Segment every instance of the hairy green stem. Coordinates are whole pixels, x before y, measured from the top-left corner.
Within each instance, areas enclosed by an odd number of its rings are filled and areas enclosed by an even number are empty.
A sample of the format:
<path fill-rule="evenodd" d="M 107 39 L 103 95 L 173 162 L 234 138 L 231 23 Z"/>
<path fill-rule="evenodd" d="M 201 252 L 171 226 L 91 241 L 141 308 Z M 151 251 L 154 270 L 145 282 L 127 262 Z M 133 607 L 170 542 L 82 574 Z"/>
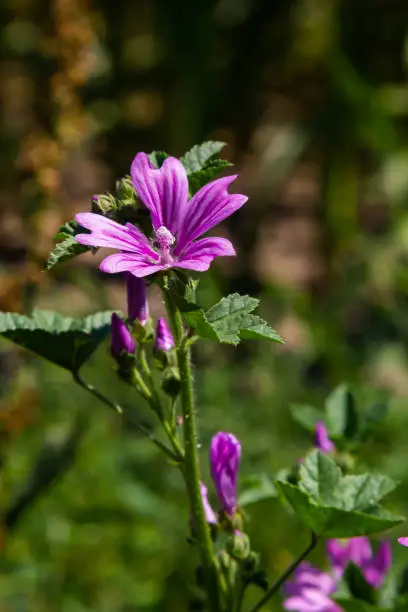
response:
<path fill-rule="evenodd" d="M 270 588 L 267 592 L 255 606 L 250 612 L 256 612 L 262 608 L 273 595 L 277 592 L 290 576 L 293 572 L 300 564 L 310 553 L 316 546 L 318 541 L 318 536 L 312 531 L 310 544 L 308 546 L 301 554 L 287 569 Z"/>
<path fill-rule="evenodd" d="M 177 355 L 181 385 L 181 399 L 183 422 L 184 446 L 185 446 L 184 473 L 193 521 L 200 554 L 210 612 L 220 612 L 218 575 L 215 560 L 212 539 L 205 517 L 200 488 L 200 479 L 199 462 L 197 449 L 198 441 L 195 412 L 194 395 L 191 365 L 190 348 L 185 342 L 181 315 L 168 290 L 164 288 L 164 294 L 166 306 L 177 347 Z"/>
<path fill-rule="evenodd" d="M 169 408 L 170 422 L 172 431 L 176 434 L 177 428 L 177 399 L 173 397 L 170 402 Z"/>
<path fill-rule="evenodd" d="M 76 383 L 103 403 L 122 415 L 134 425 L 139 431 L 145 435 L 170 458 L 174 461 L 179 462 L 182 458 L 181 456 L 172 451 L 172 449 L 155 437 L 151 431 L 141 423 L 137 421 L 117 403 L 112 401 L 92 385 L 83 380 L 78 372 L 74 372 L 73 376 Z"/>

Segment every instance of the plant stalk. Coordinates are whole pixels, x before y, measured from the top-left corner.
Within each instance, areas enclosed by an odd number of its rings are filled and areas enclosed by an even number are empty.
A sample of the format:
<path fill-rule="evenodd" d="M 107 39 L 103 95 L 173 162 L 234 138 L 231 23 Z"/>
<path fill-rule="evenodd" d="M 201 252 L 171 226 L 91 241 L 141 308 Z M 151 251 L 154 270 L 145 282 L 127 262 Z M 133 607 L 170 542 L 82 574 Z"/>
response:
<path fill-rule="evenodd" d="M 267 602 L 281 587 L 300 564 L 310 553 L 316 546 L 318 541 L 318 537 L 313 531 L 311 535 L 311 540 L 309 546 L 301 554 L 287 569 L 270 588 L 261 599 L 255 606 L 250 612 L 258 612 Z"/>
<path fill-rule="evenodd" d="M 175 338 L 181 385 L 181 399 L 185 453 L 184 466 L 183 471 L 185 478 L 195 532 L 199 548 L 210 612 L 220 612 L 219 589 L 218 575 L 215 561 L 213 545 L 209 528 L 206 521 L 201 497 L 199 463 L 197 448 L 198 440 L 195 413 L 195 407 L 191 363 L 190 348 L 185 342 L 181 315 L 168 290 L 164 289 L 165 302 L 173 333 Z"/>

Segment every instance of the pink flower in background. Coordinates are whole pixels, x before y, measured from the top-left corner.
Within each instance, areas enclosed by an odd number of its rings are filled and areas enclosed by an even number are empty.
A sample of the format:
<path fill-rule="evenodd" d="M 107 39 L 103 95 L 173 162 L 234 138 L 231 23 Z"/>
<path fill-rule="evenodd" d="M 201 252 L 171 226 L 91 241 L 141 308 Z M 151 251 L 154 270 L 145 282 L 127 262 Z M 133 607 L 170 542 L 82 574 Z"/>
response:
<path fill-rule="evenodd" d="M 316 423 L 315 428 L 315 434 L 314 441 L 315 447 L 323 453 L 329 453 L 334 451 L 335 447 L 334 443 L 330 440 L 327 429 L 324 423 L 321 421 Z"/>
<path fill-rule="evenodd" d="M 337 587 L 336 581 L 327 573 L 323 572 L 304 561 L 295 571 L 292 580 L 287 581 L 284 587 L 284 591 L 286 598 L 283 603 L 284 609 L 296 612 L 343 612 L 341 608 L 329 598 L 336 591 Z"/>
<path fill-rule="evenodd" d="M 408 547 L 408 537 L 400 537 L 399 539 L 398 537 L 398 542 L 402 545 L 406 547 Z"/>
<path fill-rule="evenodd" d="M 331 539 L 327 541 L 327 554 L 332 564 L 333 574 L 340 579 L 349 563 L 353 563 L 361 568 L 363 574 L 368 583 L 377 589 L 381 586 L 388 571 L 391 565 L 391 547 L 388 541 L 384 540 L 381 542 L 376 553 L 373 553 L 370 541 L 367 537 L 354 537 L 343 543 L 339 540 Z"/>
<path fill-rule="evenodd" d="M 339 584 L 349 563 L 353 563 L 359 567 L 368 583 L 377 589 L 381 586 L 391 565 L 391 547 L 387 541 L 382 541 L 376 553 L 373 553 L 369 539 L 365 537 L 355 537 L 344 542 L 334 539 L 329 539 L 327 543 L 327 554 L 331 564 L 331 571 L 326 573 L 306 562 L 302 563 L 295 571 L 292 579 L 287 582 L 284 587 L 284 609 L 296 612 L 342 612 L 342 608 L 330 598 L 337 590 Z"/>
<path fill-rule="evenodd" d="M 107 273 L 130 272 L 137 277 L 144 277 L 159 271 L 175 267 L 200 271 L 206 271 L 215 257 L 236 255 L 230 240 L 218 237 L 199 238 L 205 233 L 238 210 L 247 200 L 246 196 L 239 194 L 229 194 L 227 189 L 236 176 L 230 176 L 215 180 L 202 187 L 190 200 L 188 196 L 189 190 L 186 170 L 177 158 L 168 157 L 159 169 L 154 168 L 145 153 L 138 153 L 131 166 L 131 173 L 133 184 L 138 195 L 150 213 L 154 235 L 151 240 L 139 229 L 131 223 L 123 225 L 95 213 L 78 213 L 75 218 L 78 224 L 89 230 L 89 234 L 77 234 L 75 238 L 77 242 L 88 246 L 113 248 L 121 251 L 105 258 L 100 265 L 100 269 Z"/>

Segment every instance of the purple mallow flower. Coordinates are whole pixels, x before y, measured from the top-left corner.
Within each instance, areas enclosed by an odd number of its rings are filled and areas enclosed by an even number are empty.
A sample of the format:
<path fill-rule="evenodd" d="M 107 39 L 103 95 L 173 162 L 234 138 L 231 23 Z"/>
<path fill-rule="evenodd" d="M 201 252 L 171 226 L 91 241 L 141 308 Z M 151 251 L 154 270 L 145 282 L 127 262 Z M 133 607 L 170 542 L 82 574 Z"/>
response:
<path fill-rule="evenodd" d="M 340 579 L 349 563 L 353 563 L 360 568 L 367 582 L 375 588 L 379 588 L 382 584 L 387 573 L 391 565 L 391 546 L 385 539 L 381 542 L 375 554 L 373 553 L 370 541 L 367 537 L 356 537 L 348 540 L 346 543 L 333 539 L 328 540 L 327 545 L 327 554 L 331 562 L 334 576 Z"/>
<path fill-rule="evenodd" d="M 356 537 L 343 542 L 339 540 L 331 539 L 327 541 L 327 555 L 331 563 L 330 573 L 325 573 L 307 563 L 303 563 L 295 570 L 293 578 L 285 584 L 284 589 L 285 598 L 284 609 L 298 612 L 341 612 L 342 608 L 329 598 L 335 593 L 349 563 L 353 563 L 359 567 L 368 583 L 377 589 L 381 586 L 391 565 L 391 547 L 387 541 L 382 541 L 376 553 L 374 555 L 368 537 Z"/>
<path fill-rule="evenodd" d="M 211 524 L 217 524 L 217 517 L 208 500 L 207 487 L 202 483 L 200 483 L 200 489 L 203 507 L 206 521 Z"/>
<path fill-rule="evenodd" d="M 122 320 L 116 313 L 113 313 L 111 319 L 111 346 L 113 354 L 117 357 L 120 357 L 121 353 L 124 352 L 132 354 L 135 352 L 135 342 L 131 334 Z"/>
<path fill-rule="evenodd" d="M 334 602 L 329 598 L 337 589 L 336 581 L 327 573 L 323 572 L 304 561 L 295 571 L 292 579 L 286 582 L 284 587 L 284 591 L 286 598 L 283 603 L 284 609 L 296 612 L 342 612 L 342 609 Z"/>
<path fill-rule="evenodd" d="M 322 421 L 318 421 L 315 426 L 314 439 L 314 443 L 315 447 L 323 453 L 329 453 L 334 451 L 335 447 L 334 443 L 330 440 L 327 429 L 325 425 Z"/>
<path fill-rule="evenodd" d="M 402 537 L 398 538 L 398 543 L 406 547 L 408 547 L 408 537 Z"/>
<path fill-rule="evenodd" d="M 136 320 L 143 326 L 145 325 L 149 317 L 149 313 L 148 304 L 146 298 L 146 289 L 144 280 L 135 276 L 129 272 L 126 272 L 126 284 L 127 296 L 128 316 L 130 321 L 132 322 Z"/>
<path fill-rule="evenodd" d="M 175 267 L 206 272 L 215 256 L 235 256 L 235 251 L 230 241 L 224 238 L 212 237 L 197 239 L 202 235 L 238 210 L 247 200 L 246 196 L 239 194 L 229 194 L 227 189 L 236 176 L 225 177 L 211 182 L 204 186 L 189 200 L 188 195 L 189 188 L 186 170 L 178 159 L 169 156 L 164 162 L 160 169 L 154 169 L 146 153 L 138 153 L 131 166 L 131 175 L 134 187 L 139 197 L 150 213 L 154 234 L 150 241 L 137 227 L 130 223 L 123 225 L 95 213 L 78 213 L 75 218 L 79 224 L 89 230 L 90 234 L 77 234 L 75 238 L 79 243 L 95 247 L 105 247 L 117 249 L 121 252 L 106 257 L 100 264 L 100 269 L 108 274 L 128 271 L 138 277 L 144 277 L 159 271 Z"/>
<path fill-rule="evenodd" d="M 241 455 L 241 448 L 240 443 L 235 436 L 229 433 L 219 432 L 212 439 L 210 449 L 210 465 L 212 478 L 220 501 L 224 510 L 228 515 L 233 516 L 236 510 L 237 500 L 237 478 Z"/>
<path fill-rule="evenodd" d="M 171 332 L 163 318 L 159 318 L 157 322 L 155 345 L 155 351 L 167 352 L 171 350 L 175 345 L 173 337 Z"/>

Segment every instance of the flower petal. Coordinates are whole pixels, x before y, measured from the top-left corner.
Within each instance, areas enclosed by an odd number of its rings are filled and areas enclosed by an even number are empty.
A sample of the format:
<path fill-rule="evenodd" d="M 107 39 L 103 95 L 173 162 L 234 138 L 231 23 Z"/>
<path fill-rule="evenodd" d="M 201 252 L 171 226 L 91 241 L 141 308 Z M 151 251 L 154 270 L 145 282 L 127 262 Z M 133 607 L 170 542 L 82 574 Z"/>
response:
<path fill-rule="evenodd" d="M 236 254 L 235 250 L 231 242 L 227 238 L 213 237 L 201 239 L 189 245 L 185 250 L 181 259 L 188 258 L 188 259 L 196 257 L 207 256 L 212 258 L 212 259 L 218 256 L 235 256 Z"/>
<path fill-rule="evenodd" d="M 173 265 L 177 267 L 199 271 L 206 271 L 215 257 L 220 256 L 232 256 L 236 255 L 235 249 L 230 241 L 224 238 L 204 238 L 189 245 L 185 250 L 180 260 Z"/>
<path fill-rule="evenodd" d="M 326 427 L 323 421 L 318 421 L 315 426 L 314 437 L 314 441 L 315 447 L 323 453 L 329 453 L 335 450 L 335 446 L 330 438 Z"/>
<path fill-rule="evenodd" d="M 210 229 L 231 215 L 243 205 L 249 199 L 245 196 L 240 194 L 229 194 L 227 190 L 230 184 L 237 176 L 228 176 L 211 182 L 201 188 L 181 211 L 181 215 L 179 221 L 179 230 L 177 238 L 177 244 L 174 251 L 175 255 L 181 254 L 187 245 L 196 238 Z"/>
<path fill-rule="evenodd" d="M 327 555 L 332 565 L 332 571 L 338 579 L 342 574 L 344 569 L 349 561 L 349 554 L 348 545 L 339 541 L 335 539 L 327 539 L 326 549 Z"/>
<path fill-rule="evenodd" d="M 152 248 L 146 236 L 137 228 L 129 224 L 124 226 L 110 219 L 94 213 L 80 213 L 75 216 L 76 221 L 82 226 L 91 231 L 91 234 L 76 234 L 75 239 L 79 243 L 91 246 L 113 248 L 144 255 L 148 257 L 154 257 L 158 255 Z"/>
<path fill-rule="evenodd" d="M 103 272 L 112 274 L 127 271 L 140 278 L 154 273 L 165 268 L 162 264 L 150 262 L 144 258 L 134 254 L 128 253 L 116 253 L 105 258 L 100 264 L 100 268 Z"/>
<path fill-rule="evenodd" d="M 368 583 L 377 588 L 379 588 L 383 582 L 392 562 L 392 552 L 390 543 L 386 540 L 382 540 L 377 551 L 370 561 L 363 567 L 363 573 Z"/>
<path fill-rule="evenodd" d="M 290 597 L 283 602 L 284 608 L 287 610 L 292 610 L 296 612 L 328 612 L 331 610 L 336 609 L 332 607 L 333 603 L 328 597 L 316 589 L 304 589 L 299 595 Z"/>
<path fill-rule="evenodd" d="M 208 498 L 208 494 L 207 487 L 200 481 L 200 489 L 203 507 L 206 521 L 211 524 L 217 524 L 217 517 L 209 502 Z"/>
<path fill-rule="evenodd" d="M 370 541 L 368 537 L 364 536 L 350 538 L 348 545 L 348 557 L 347 561 L 351 562 L 360 567 L 363 567 L 372 557 L 372 549 Z"/>
<path fill-rule="evenodd" d="M 155 230 L 162 226 L 166 227 L 172 234 L 176 234 L 178 228 L 180 213 L 187 205 L 188 195 L 188 181 L 185 169 L 181 162 L 173 157 L 168 157 L 159 169 L 153 167 L 146 153 L 140 153 L 135 157 L 131 167 L 131 173 L 133 184 L 144 205 L 148 208 L 151 214 L 152 223 Z"/>
<path fill-rule="evenodd" d="M 397 539 L 398 543 L 406 547 L 408 547 L 408 537 L 401 537 Z"/>
<path fill-rule="evenodd" d="M 283 603 L 284 610 L 299 612 L 317 612 L 315 604 L 311 604 L 300 595 L 299 596 L 295 596 L 287 598 Z"/>
<path fill-rule="evenodd" d="M 173 267 L 192 270 L 200 272 L 203 272 L 208 270 L 211 264 L 211 260 L 207 258 L 203 258 L 202 260 L 197 259 L 183 260 L 180 262 L 174 262 Z"/>

